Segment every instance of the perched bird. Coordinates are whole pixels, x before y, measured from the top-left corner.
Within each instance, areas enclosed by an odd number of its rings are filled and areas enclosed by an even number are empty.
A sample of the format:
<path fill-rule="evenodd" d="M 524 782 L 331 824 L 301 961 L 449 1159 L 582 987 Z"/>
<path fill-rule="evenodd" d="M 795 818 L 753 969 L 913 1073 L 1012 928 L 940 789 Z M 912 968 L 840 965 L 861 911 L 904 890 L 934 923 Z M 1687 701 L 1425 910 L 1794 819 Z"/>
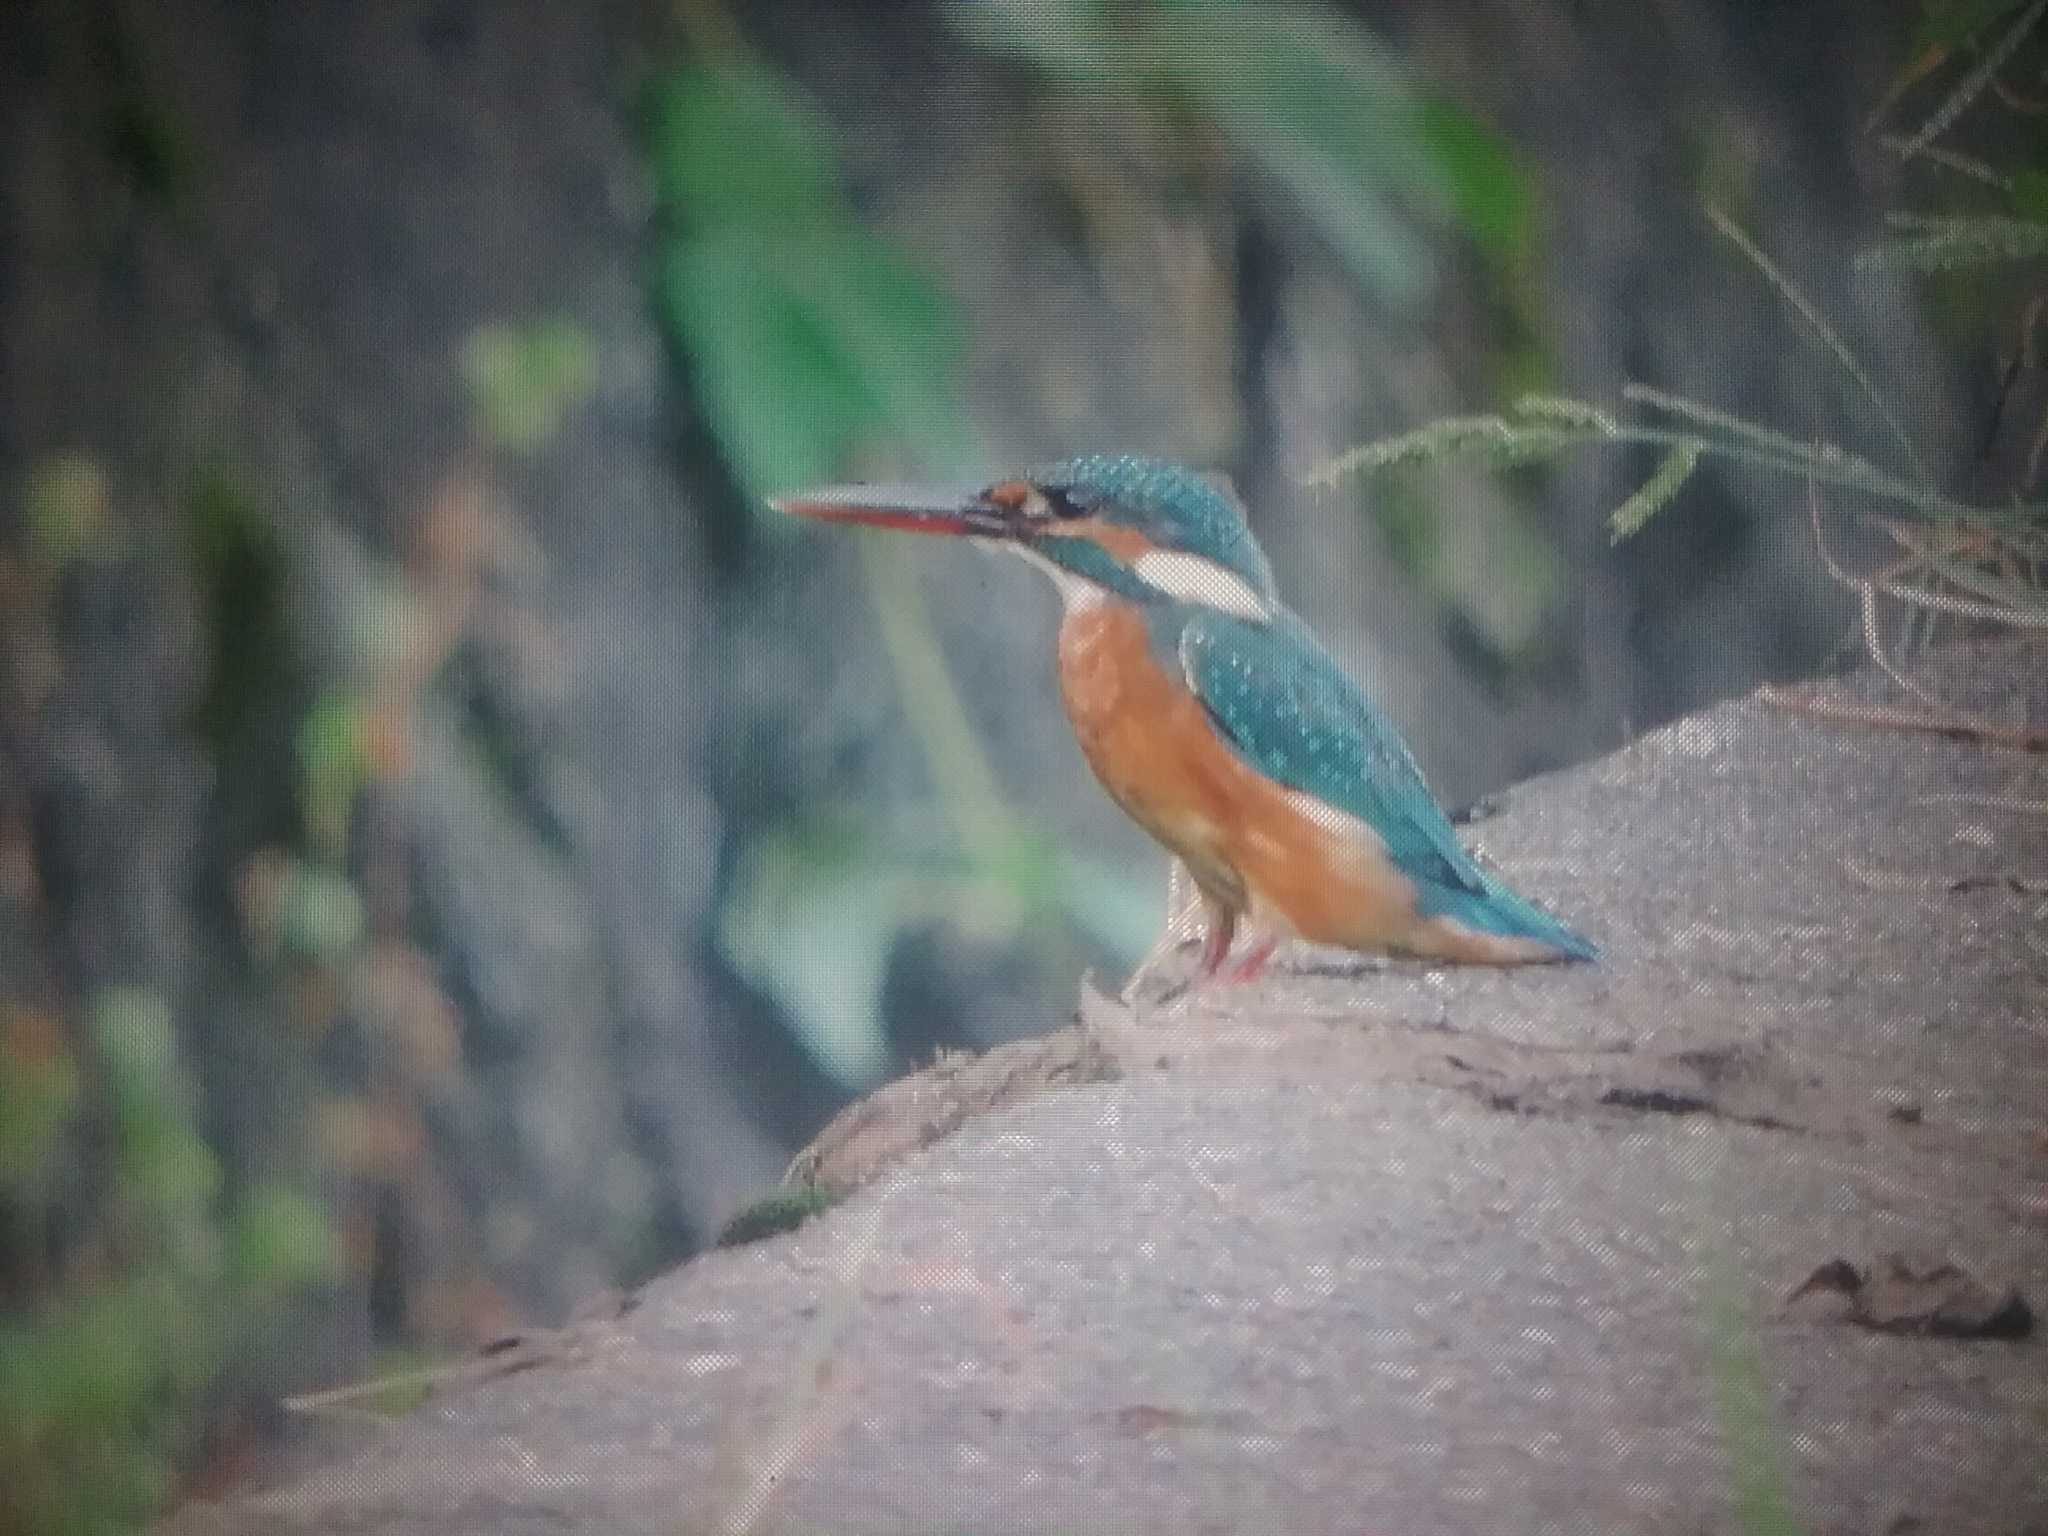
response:
<path fill-rule="evenodd" d="M 1595 958 L 1595 946 L 1482 870 L 1460 843 L 1397 731 L 1277 595 L 1271 570 L 1232 494 L 1219 483 L 1170 462 L 1126 455 L 1075 459 L 965 493 L 864 484 L 811 490 L 775 500 L 778 510 L 808 518 L 962 537 L 1021 555 L 1050 574 L 1065 602 L 1056 658 L 1062 700 L 1085 758 L 1116 803 L 1186 864 L 1208 917 L 1199 977 L 1255 977 L 1283 938 L 1460 964 L 1509 965 Z M 1245 953 L 1225 971 L 1240 926 L 1248 930 Z"/>

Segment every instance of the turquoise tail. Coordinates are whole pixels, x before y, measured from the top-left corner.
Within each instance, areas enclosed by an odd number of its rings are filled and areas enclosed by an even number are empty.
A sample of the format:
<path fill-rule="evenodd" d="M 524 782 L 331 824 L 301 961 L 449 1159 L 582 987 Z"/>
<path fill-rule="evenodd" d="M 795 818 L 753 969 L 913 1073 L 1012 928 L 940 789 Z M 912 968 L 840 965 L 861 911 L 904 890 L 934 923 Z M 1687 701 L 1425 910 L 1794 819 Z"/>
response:
<path fill-rule="evenodd" d="M 1505 937 L 1531 939 L 1551 947 L 1563 957 L 1579 961 L 1594 961 L 1600 956 L 1598 947 L 1579 933 L 1491 878 L 1485 878 L 1485 891 L 1426 889 L 1421 909 L 1430 916 L 1448 916 L 1476 930 Z"/>

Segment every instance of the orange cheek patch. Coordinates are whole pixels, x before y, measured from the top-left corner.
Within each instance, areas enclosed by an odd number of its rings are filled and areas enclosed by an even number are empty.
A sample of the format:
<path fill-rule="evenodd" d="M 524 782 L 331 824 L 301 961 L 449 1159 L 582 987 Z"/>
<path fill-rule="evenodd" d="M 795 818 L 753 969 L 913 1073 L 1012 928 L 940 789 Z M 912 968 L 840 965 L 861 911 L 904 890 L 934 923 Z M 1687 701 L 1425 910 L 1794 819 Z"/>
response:
<path fill-rule="evenodd" d="M 1055 526 L 1051 531 L 1058 536 L 1086 538 L 1095 543 L 1125 566 L 1133 565 L 1137 559 L 1158 546 L 1142 532 L 1095 517 L 1071 520 Z"/>

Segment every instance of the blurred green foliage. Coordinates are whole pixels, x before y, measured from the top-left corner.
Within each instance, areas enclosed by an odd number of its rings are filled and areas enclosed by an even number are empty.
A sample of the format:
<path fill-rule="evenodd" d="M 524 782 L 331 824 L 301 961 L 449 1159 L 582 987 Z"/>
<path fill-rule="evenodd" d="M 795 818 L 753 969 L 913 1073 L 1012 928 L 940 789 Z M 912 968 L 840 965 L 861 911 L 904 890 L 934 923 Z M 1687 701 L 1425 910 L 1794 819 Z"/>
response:
<path fill-rule="evenodd" d="M 0 1198 L 18 1211 L 35 1207 L 45 1196 L 54 1165 L 58 1134 L 68 1125 L 79 1100 L 81 1081 L 76 1061 L 56 1023 L 34 1010 L 18 1004 L 8 1008 L 0 1035 Z"/>
<path fill-rule="evenodd" d="M 555 436 L 567 415 L 590 395 L 597 383 L 598 358 L 595 340 L 586 329 L 562 317 L 544 317 L 523 326 L 498 321 L 478 327 L 465 341 L 460 370 L 485 435 L 497 448 L 518 452 L 538 449 Z"/>
<path fill-rule="evenodd" d="M 1100 0 L 956 0 L 946 12 L 961 34 L 987 49 L 1025 59 L 1065 85 L 1199 115 L 1218 127 L 1263 182 L 1285 191 L 1292 211 L 1317 229 L 1367 292 L 1383 303 L 1404 307 L 1422 301 L 1434 284 L 1435 260 L 1425 227 L 1448 217 L 1466 197 L 1496 235 L 1515 218 L 1473 142 L 1452 129 L 1447 107 L 1431 114 L 1410 86 L 1405 71 L 1372 34 L 1330 5 L 1294 3 L 1244 4 L 1234 0 L 1155 0 L 1129 5 Z"/>
<path fill-rule="evenodd" d="M 1524 263 L 1533 242 L 1537 203 L 1531 170 L 1519 162 L 1513 148 L 1502 136 L 1473 117 L 1464 107 L 1439 94 L 1425 97 L 1417 110 L 1416 127 L 1445 178 L 1458 225 L 1490 261 L 1505 269 Z"/>
<path fill-rule="evenodd" d="M 94 137 L 109 169 L 158 211 L 188 225 L 197 211 L 197 193 L 205 163 L 195 126 L 151 56 L 137 18 L 118 6 L 79 6 L 59 32 L 60 68 L 77 72 L 73 78 L 90 82 L 89 96 L 96 106 Z"/>
<path fill-rule="evenodd" d="M 814 1062 L 837 1082 L 855 1089 L 874 1085 L 891 1064 L 878 1007 L 894 942 L 920 915 L 928 921 L 942 914 L 935 885 L 900 865 L 897 850 L 877 846 L 858 824 L 811 822 L 767 827 L 749 840 L 719 918 L 718 945 L 730 965 L 782 1007 Z"/>
<path fill-rule="evenodd" d="M 360 695 L 339 688 L 321 691 L 301 719 L 297 733 L 300 807 L 309 843 L 323 857 L 337 861 L 345 855 L 349 819 L 357 796 L 373 776 L 369 738 L 371 729 L 368 705 Z"/>
<path fill-rule="evenodd" d="M 1447 177 L 1456 225 L 1483 262 L 1475 284 L 1491 309 L 1486 361 L 1495 394 L 1509 398 L 1552 390 L 1557 367 L 1549 336 L 1549 278 L 1538 174 L 1505 137 L 1447 97 L 1430 93 L 1421 104 L 1418 129 Z M 1512 536 L 1542 536 L 1523 518 Z M 1543 606 L 1551 602 L 1555 592 L 1540 591 L 1530 594 Z"/>
<path fill-rule="evenodd" d="M 1487 652 L 1510 666 L 1525 658 L 1542 637 L 1544 622 L 1565 589 L 1565 566 L 1557 547 L 1516 502 L 1494 515 L 1445 494 L 1440 480 L 1419 464 L 1395 467 L 1380 477 L 1367 511 L 1384 541 L 1389 556 L 1418 581 L 1438 607 L 1462 621 Z"/>
<path fill-rule="evenodd" d="M 1744 1314 L 1734 1276 L 1717 1269 L 1709 1281 L 1707 1316 L 1708 1369 L 1713 1388 L 1715 1413 L 1734 1488 L 1734 1512 L 1738 1529 L 1748 1536 L 1799 1536 L 1805 1528 L 1792 1512 L 1789 1480 L 1782 1453 L 1784 1434 L 1772 1404 L 1753 1328 Z"/>
<path fill-rule="evenodd" d="M 0 998 L 0 1291 L 9 1301 L 0 1329 L 0 1531 L 83 1532 L 130 1530 L 149 1518 L 202 1456 L 224 1381 L 316 1291 L 338 1279 L 340 1257 L 324 1209 L 286 1176 L 270 1170 L 228 1170 L 208 1141 L 176 1008 L 166 992 L 143 982 L 105 987 L 84 997 Z M 207 879 L 231 883 L 258 856 L 282 871 L 268 927 L 251 931 L 253 971 L 268 969 L 267 936 L 303 975 L 336 974 L 361 930 L 361 899 L 341 869 L 347 808 L 362 775 L 340 712 L 303 714 L 310 694 L 289 607 L 289 559 L 271 510 L 229 466 L 216 464 L 194 475 L 177 504 L 206 672 L 185 721 L 212 766 L 217 806 Z M 107 471 L 91 457 L 65 454 L 39 463 L 26 478 L 23 550 L 38 607 L 22 621 L 41 632 L 55 667 L 68 665 L 52 580 L 77 563 L 125 558 L 124 529 Z M 294 807 L 289 742 L 299 726 L 302 803 Z M 252 979 L 231 964 L 213 978 L 232 993 Z M 273 1021 L 288 1053 L 304 1047 L 281 1012 Z M 240 1092 L 282 1092 L 277 1082 L 251 1081 Z M 200 1006 L 238 1007 L 226 996 Z"/>
<path fill-rule="evenodd" d="M 340 967 L 363 936 L 365 919 L 362 898 L 353 880 L 333 866 L 289 856 L 284 862 L 277 917 L 278 954 L 297 962 L 308 962 L 332 969 Z"/>
<path fill-rule="evenodd" d="M 956 371 L 964 347 L 960 318 L 944 291 L 889 241 L 858 223 L 840 190 L 829 130 L 782 78 L 748 56 L 734 52 L 693 62 L 659 81 L 649 96 L 645 141 L 656 189 L 658 225 L 652 281 L 657 313 L 692 372 L 700 404 L 764 529 L 786 538 L 794 526 L 766 512 L 763 497 L 844 474 L 863 456 L 890 450 L 930 467 L 958 468 L 974 460 L 973 438 L 957 406 Z"/>
<path fill-rule="evenodd" d="M 195 475 L 183 498 L 187 567 L 197 589 L 206 645 L 204 688 L 192 715 L 192 726 L 219 761 L 242 755 L 280 719 L 288 719 L 298 710 L 305 679 L 289 617 L 289 569 L 285 550 L 269 510 L 228 467 L 213 464 Z"/>
<path fill-rule="evenodd" d="M 992 946 L 1031 947 L 1036 935 L 1059 932 L 1066 923 L 1097 936 L 1118 956 L 1142 954 L 1156 922 L 1155 897 L 1120 872 L 1061 850 L 1044 834 L 1019 826 L 1006 844 L 983 851 L 957 851 L 938 837 L 923 857 L 883 839 L 857 815 L 819 813 L 765 828 L 748 841 L 719 917 L 718 940 L 730 965 L 784 1009 L 813 1060 L 837 1081 L 855 1089 L 876 1084 L 892 1064 L 879 1008 L 896 942 L 906 934 L 944 927 Z"/>
<path fill-rule="evenodd" d="M 75 559 L 89 558 L 105 549 L 114 535 L 109 516 L 110 491 L 104 471 L 96 461 L 81 454 L 56 455 L 37 464 L 30 472 L 25 489 L 27 551 L 32 568 L 46 577 L 61 571 Z"/>
<path fill-rule="evenodd" d="M 221 1167 L 196 1129 L 172 1011 L 160 993 L 118 986 L 98 994 L 89 1011 L 83 1061 L 52 1068 L 48 1055 L 0 1049 L 0 1123 L 10 1127 L 0 1197 L 16 1233 L 41 1233 L 62 1206 L 44 1171 L 65 1162 L 67 1150 L 103 1145 L 111 1156 L 90 1173 L 97 1185 L 89 1239 L 64 1256 L 29 1304 L 0 1321 L 0 1529 L 65 1535 L 128 1530 L 146 1519 L 164 1499 L 175 1466 L 193 1451 L 205 1395 L 229 1359 L 231 1346 L 301 1287 L 322 1284 L 335 1274 L 336 1254 L 322 1212 L 300 1194 L 274 1181 L 257 1179 L 226 1197 Z M 15 1116 L 26 1106 L 37 1129 L 25 1139 Z"/>

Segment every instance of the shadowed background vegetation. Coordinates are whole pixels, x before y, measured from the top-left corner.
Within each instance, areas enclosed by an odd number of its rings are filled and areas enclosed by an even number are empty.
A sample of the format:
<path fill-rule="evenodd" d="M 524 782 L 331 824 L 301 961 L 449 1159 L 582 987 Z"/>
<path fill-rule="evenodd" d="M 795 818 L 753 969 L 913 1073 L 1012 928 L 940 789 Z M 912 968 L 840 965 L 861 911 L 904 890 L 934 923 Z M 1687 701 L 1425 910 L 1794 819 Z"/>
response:
<path fill-rule="evenodd" d="M 1041 1032 L 1069 1007 L 1079 973 L 1127 968 L 1160 921 L 1164 861 L 1099 798 L 1066 737 L 1050 687 L 1051 602 L 1029 578 L 964 551 L 810 532 L 767 511 L 763 495 L 820 479 L 981 474 L 1076 451 L 1155 451 L 1233 474 L 1292 599 L 1398 718 L 1450 803 L 1604 749 L 1703 700 L 1978 622 L 2040 624 L 2042 391 L 2035 282 L 2048 238 L 2040 4 L 1593 7 L 1238 5 L 1215 0 L 906 6 L 411 3 L 320 11 L 95 1 L 13 6 L 0 28 L 7 220 L 0 266 L 0 1283 L 0 1528 L 104 1530 L 241 1474 L 293 1393 L 428 1363 L 674 1262 L 752 1199 L 838 1102 L 935 1049 Z"/>

